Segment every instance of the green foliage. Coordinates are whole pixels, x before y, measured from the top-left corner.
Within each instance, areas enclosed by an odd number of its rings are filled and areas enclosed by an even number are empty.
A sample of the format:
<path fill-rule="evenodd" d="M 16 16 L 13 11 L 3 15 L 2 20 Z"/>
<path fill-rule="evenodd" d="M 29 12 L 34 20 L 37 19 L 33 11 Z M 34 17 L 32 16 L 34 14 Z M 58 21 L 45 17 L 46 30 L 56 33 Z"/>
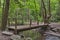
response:
<path fill-rule="evenodd" d="M 59 0 L 58 1 L 56 0 L 52 1 L 54 0 L 51 0 L 51 8 L 52 12 L 50 13 L 52 13 L 52 17 L 51 21 L 55 22 L 59 22 L 60 20 L 60 10 L 59 12 L 60 8 Z"/>
<path fill-rule="evenodd" d="M 30 17 L 33 21 L 34 20 L 44 21 L 42 19 L 44 18 L 42 17 L 41 16 L 42 12 L 41 14 L 41 2 L 40 1 L 42 0 L 36 0 L 38 1 L 34 0 L 10 0 L 10 3 L 9 16 L 12 20 L 14 16 L 15 17 L 17 13 L 17 15 L 18 17 L 16 18 L 21 20 L 22 18 L 22 14 L 24 18 L 24 19 L 28 19 L 28 17 L 27 17 L 29 13 L 28 10 L 30 11 Z M 59 8 L 60 4 L 59 6 L 59 0 L 50 0 L 51 2 L 50 6 L 51 4 L 51 15 L 52 13 L 51 21 L 59 21 L 60 20 L 59 16 L 60 18 L 60 13 Z M 5 1 L 6 0 L 0 0 L 0 5 L 1 3 L 0 8 L 0 18 L 1 18 L 2 14 L 2 10 L 3 4 Z M 48 0 L 44 0 L 46 8 L 47 8 L 48 4 L 47 6 L 48 3 Z M 1 20 L 1 19 L 0 19 L 0 20 Z"/>

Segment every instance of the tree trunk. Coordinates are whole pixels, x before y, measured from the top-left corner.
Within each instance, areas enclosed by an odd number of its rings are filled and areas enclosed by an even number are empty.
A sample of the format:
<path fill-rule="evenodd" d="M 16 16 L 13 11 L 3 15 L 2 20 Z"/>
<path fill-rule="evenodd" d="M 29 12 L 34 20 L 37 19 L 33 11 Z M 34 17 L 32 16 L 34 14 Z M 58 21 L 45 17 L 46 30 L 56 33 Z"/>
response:
<path fill-rule="evenodd" d="M 10 0 L 6 0 L 6 2 L 4 12 L 2 12 L 2 22 L 1 29 L 4 30 L 5 30 L 7 24 L 8 16 L 9 10 L 9 6 Z"/>
<path fill-rule="evenodd" d="M 51 9 L 50 4 L 50 0 L 49 1 L 49 16 L 50 14 L 49 19 L 51 16 Z"/>
<path fill-rule="evenodd" d="M 38 14 L 35 14 L 36 22 L 37 20 L 37 25 L 39 25 Z M 35 13 L 37 13 L 37 6 L 36 8 L 37 4 L 36 6 L 36 0 L 34 0 L 35 6 L 36 10 L 35 8 Z"/>
<path fill-rule="evenodd" d="M 46 8 L 45 8 L 44 0 L 41 0 L 41 8 L 42 8 L 41 13 L 43 17 L 43 20 L 45 25 L 47 23 L 47 13 L 46 13 Z M 43 31 L 41 32 L 41 40 L 45 40 L 45 38 L 44 38 L 45 36 L 44 36 L 44 32 Z M 42 13 L 43 13 L 43 14 Z"/>
<path fill-rule="evenodd" d="M 29 10 L 28 14 L 29 18 L 28 19 L 30 23 L 30 28 L 32 24 L 32 17 L 31 19 L 30 9 L 27 10 Z"/>
<path fill-rule="evenodd" d="M 51 12 L 50 5 L 50 0 L 48 0 L 48 9 L 47 20 L 49 25 L 49 20 L 51 16 Z"/>
<path fill-rule="evenodd" d="M 44 2 L 44 0 L 41 0 L 43 9 L 42 8 L 43 14 L 43 16 L 44 24 L 48 23 L 47 22 L 47 17 L 46 8 Z"/>

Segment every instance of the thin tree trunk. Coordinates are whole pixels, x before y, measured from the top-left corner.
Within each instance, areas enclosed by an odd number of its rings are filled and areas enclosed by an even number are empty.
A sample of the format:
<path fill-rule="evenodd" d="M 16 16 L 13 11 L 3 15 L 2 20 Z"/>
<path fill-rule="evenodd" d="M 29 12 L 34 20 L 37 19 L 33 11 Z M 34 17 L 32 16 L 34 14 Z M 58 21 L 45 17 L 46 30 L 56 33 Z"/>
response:
<path fill-rule="evenodd" d="M 28 7 L 28 18 L 30 26 L 29 24 L 30 28 L 32 24 L 32 19 L 30 13 L 30 9 Z M 30 6 L 30 3 L 29 4 Z"/>
<path fill-rule="evenodd" d="M 36 19 L 37 23 L 37 25 L 39 25 L 38 14 L 35 14 Z M 36 8 L 37 9 L 36 5 L 36 1 L 34 0 L 36 10 L 35 8 L 35 12 L 37 13 L 37 12 Z"/>
<path fill-rule="evenodd" d="M 21 9 L 22 11 L 21 10 L 22 21 L 22 26 L 24 23 L 24 19 L 23 12 L 23 8 Z"/>
<path fill-rule="evenodd" d="M 51 12 L 50 5 L 50 0 L 48 0 L 48 11 L 47 20 L 49 25 L 49 20 L 51 16 Z"/>
<path fill-rule="evenodd" d="M 0 9 L 1 7 L 1 0 L 0 1 Z"/>
<path fill-rule="evenodd" d="M 49 19 L 51 16 L 51 9 L 50 4 L 50 0 L 49 1 L 49 16 L 50 14 Z"/>
<path fill-rule="evenodd" d="M 2 22 L 1 29 L 4 30 L 5 30 L 7 24 L 8 16 L 9 10 L 9 6 L 10 0 L 6 0 L 6 2 L 4 12 L 1 13 L 3 13 L 2 18 Z"/>
<path fill-rule="evenodd" d="M 30 26 L 31 28 L 32 22 L 31 16 L 30 13 L 30 9 L 28 9 L 28 19 L 30 23 L 29 22 Z"/>

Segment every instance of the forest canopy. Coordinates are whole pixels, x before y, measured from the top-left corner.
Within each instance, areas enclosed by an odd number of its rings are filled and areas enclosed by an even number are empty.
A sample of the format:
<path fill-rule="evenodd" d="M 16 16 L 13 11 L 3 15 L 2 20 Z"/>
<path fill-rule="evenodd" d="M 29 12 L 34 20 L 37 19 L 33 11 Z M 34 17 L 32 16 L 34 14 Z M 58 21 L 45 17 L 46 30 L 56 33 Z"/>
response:
<path fill-rule="evenodd" d="M 22 15 L 24 19 L 28 19 L 27 15 L 28 17 L 29 15 L 29 19 L 30 18 L 33 20 L 39 20 L 41 23 L 43 21 L 42 14 L 44 13 L 41 13 L 41 7 L 42 9 L 41 4 L 41 0 L 36 0 L 38 1 L 34 0 L 10 0 L 9 11 L 9 18 L 11 18 L 11 19 L 15 17 L 17 13 L 18 17 L 17 18 L 21 20 L 22 19 Z M 59 7 L 60 3 L 60 0 L 50 0 L 50 5 L 51 13 L 51 17 L 50 21 L 53 22 L 59 22 L 60 18 L 60 10 L 59 12 L 60 8 L 60 5 Z M 5 1 L 7 0 L 0 0 L 0 22 L 1 20 L 3 9 L 4 7 L 5 9 L 5 3 L 6 5 Z M 44 0 L 45 6 L 47 10 L 47 14 L 48 12 L 48 0 Z"/>

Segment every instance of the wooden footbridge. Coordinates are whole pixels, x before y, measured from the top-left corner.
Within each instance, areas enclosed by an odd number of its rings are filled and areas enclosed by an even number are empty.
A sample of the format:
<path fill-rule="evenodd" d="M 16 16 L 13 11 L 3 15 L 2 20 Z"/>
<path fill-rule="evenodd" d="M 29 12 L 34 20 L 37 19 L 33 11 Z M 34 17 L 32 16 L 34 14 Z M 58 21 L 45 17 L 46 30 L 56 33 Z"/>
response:
<path fill-rule="evenodd" d="M 35 29 L 41 27 L 47 27 L 49 25 L 45 24 L 42 24 L 38 25 L 30 25 L 32 26 L 28 25 L 25 25 L 17 26 L 17 31 L 19 32 L 28 30 Z M 11 30 L 15 30 L 15 26 L 9 26 L 8 29 Z"/>
<path fill-rule="evenodd" d="M 17 32 L 19 32 L 29 30 L 39 28 L 44 27 L 48 27 L 49 25 L 52 29 L 53 27 L 55 31 L 55 29 L 60 29 L 60 24 L 58 23 L 52 23 L 48 25 L 46 24 L 42 24 L 40 23 L 39 25 L 33 24 L 31 26 L 29 25 L 21 25 L 16 27 Z M 14 31 L 15 31 L 15 26 L 9 26 L 8 29 Z"/>

